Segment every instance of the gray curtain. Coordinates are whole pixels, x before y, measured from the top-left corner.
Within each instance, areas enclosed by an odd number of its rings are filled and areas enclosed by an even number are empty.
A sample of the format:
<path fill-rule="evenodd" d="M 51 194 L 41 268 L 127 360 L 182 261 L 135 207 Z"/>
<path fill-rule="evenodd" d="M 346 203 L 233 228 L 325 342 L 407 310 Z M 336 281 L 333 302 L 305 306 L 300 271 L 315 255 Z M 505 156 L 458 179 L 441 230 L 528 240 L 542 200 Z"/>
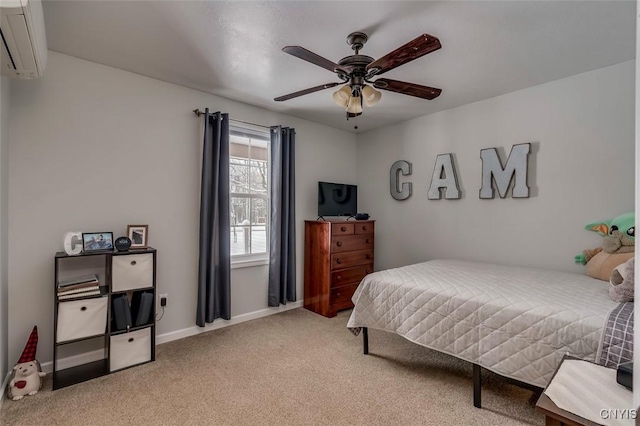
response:
<path fill-rule="evenodd" d="M 271 191 L 270 208 L 271 212 L 270 231 L 270 247 L 268 297 L 268 306 L 278 306 L 287 302 L 296 300 L 296 258 L 295 235 L 295 129 L 278 126 L 273 126 L 271 130 L 271 143 L 270 147 L 271 161 Z"/>
<path fill-rule="evenodd" d="M 201 192 L 200 217 L 198 292 L 196 322 L 198 326 L 204 326 L 217 318 L 230 319 L 230 217 L 229 194 L 229 115 L 218 112 L 211 114 L 206 108 L 204 123 L 204 135 Z"/>

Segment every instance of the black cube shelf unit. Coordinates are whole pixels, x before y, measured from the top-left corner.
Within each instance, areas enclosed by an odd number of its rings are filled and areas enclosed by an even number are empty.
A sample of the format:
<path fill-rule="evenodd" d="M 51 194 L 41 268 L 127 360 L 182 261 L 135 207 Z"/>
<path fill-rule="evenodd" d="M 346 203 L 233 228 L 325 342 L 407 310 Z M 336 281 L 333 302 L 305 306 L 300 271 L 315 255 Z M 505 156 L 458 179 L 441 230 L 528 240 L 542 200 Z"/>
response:
<path fill-rule="evenodd" d="M 53 391 L 62 388 L 155 360 L 156 274 L 156 250 L 151 247 L 126 251 L 89 252 L 76 255 L 68 255 L 62 251 L 55 254 L 54 302 L 54 321 Z M 58 300 L 57 290 L 60 274 L 64 263 L 96 256 L 104 256 L 104 275 L 100 277 L 100 294 L 69 300 Z M 117 330 L 112 310 L 112 298 L 125 293 L 130 301 L 136 292 L 153 294 L 153 301 L 148 321 L 142 325 L 134 326 L 124 330 Z M 59 354 L 62 346 L 78 344 L 92 339 L 103 339 L 102 349 L 106 355 L 103 359 L 59 370 Z"/>

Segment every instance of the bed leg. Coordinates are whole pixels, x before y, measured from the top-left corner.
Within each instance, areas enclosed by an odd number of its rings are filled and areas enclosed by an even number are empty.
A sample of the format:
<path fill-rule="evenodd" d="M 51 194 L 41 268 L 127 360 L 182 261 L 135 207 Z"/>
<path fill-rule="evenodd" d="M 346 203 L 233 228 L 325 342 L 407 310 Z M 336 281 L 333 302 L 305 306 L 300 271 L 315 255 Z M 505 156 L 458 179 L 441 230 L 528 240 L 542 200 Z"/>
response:
<path fill-rule="evenodd" d="M 363 327 L 362 329 L 363 343 L 363 354 L 367 355 L 368 353 L 369 355 L 369 348 L 368 333 L 368 329 L 367 327 Z"/>
<path fill-rule="evenodd" d="M 481 408 L 481 366 L 477 365 L 478 364 L 473 364 L 473 405 L 477 408 Z"/>

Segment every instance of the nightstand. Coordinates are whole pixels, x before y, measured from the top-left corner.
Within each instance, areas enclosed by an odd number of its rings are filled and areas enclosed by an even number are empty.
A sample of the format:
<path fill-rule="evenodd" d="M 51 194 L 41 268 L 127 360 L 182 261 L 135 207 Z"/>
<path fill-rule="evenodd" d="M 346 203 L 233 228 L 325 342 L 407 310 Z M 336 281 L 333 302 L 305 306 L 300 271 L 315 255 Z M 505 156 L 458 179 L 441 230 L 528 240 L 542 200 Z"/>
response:
<path fill-rule="evenodd" d="M 561 362 L 548 385 L 536 404 L 536 408 L 545 415 L 546 426 L 593 426 L 613 424 L 609 421 L 615 421 L 619 424 L 634 425 L 635 411 L 630 410 L 632 406 L 632 392 L 616 382 L 616 370 L 608 368 L 589 362 L 565 356 Z"/>
<path fill-rule="evenodd" d="M 543 393 L 536 403 L 536 408 L 545 415 L 545 426 L 599 426 L 600 424 L 588 420 L 569 412 L 559 408 L 547 395 Z"/>

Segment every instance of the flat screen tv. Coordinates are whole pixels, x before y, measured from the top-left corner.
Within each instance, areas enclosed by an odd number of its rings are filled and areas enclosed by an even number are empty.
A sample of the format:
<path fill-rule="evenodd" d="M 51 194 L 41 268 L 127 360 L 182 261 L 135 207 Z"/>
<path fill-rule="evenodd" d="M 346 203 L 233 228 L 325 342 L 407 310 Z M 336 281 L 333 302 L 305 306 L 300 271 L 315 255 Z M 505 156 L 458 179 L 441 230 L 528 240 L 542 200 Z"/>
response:
<path fill-rule="evenodd" d="M 353 185 L 339 184 L 335 183 L 319 182 L 318 187 L 318 216 L 354 216 L 357 212 L 357 186 Z"/>

